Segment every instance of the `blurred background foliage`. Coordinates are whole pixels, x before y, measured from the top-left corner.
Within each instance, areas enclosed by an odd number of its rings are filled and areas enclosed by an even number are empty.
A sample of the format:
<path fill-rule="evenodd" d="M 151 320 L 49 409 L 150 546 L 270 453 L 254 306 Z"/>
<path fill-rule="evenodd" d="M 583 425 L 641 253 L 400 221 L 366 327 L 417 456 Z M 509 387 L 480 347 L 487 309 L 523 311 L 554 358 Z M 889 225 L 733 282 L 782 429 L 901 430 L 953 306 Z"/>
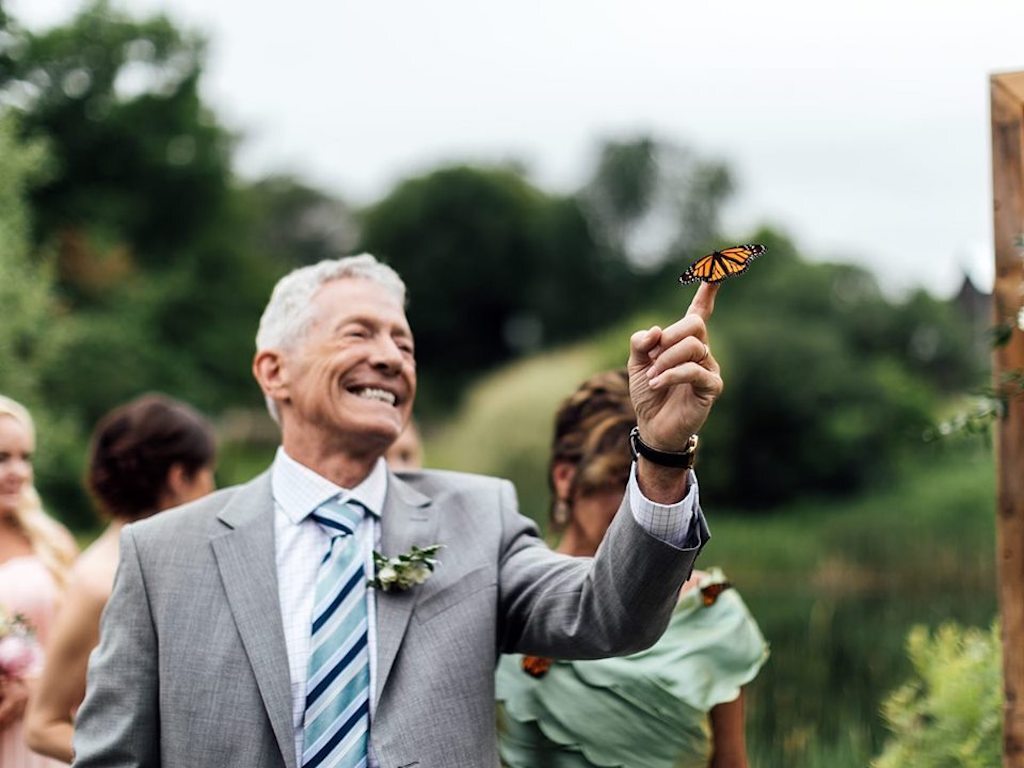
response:
<path fill-rule="evenodd" d="M 911 622 L 953 618 L 987 625 L 993 613 L 991 465 L 987 448 L 922 448 L 921 432 L 985 379 L 988 355 L 976 322 L 955 303 L 920 292 L 896 298 L 859 266 L 809 261 L 778 224 L 750 232 L 722 232 L 721 213 L 736 188 L 727 164 L 659 136 L 641 135 L 607 139 L 594 148 L 592 168 L 576 191 L 544 190 L 520 166 L 447 165 L 400 181 L 378 200 L 359 205 L 288 175 L 244 180 L 233 171 L 233 150 L 240 139 L 204 102 L 199 87 L 206 60 L 205 37 L 162 16 L 132 17 L 103 0 L 94 0 L 61 27 L 30 32 L 0 8 L 0 391 L 28 403 L 40 421 L 39 485 L 52 512 L 81 533 L 96 527 L 80 482 L 89 431 L 104 411 L 143 391 L 158 390 L 191 401 L 217 421 L 222 444 L 220 483 L 240 482 L 267 465 L 277 439 L 249 370 L 257 321 L 275 280 L 294 267 L 365 248 L 395 265 L 410 287 L 409 317 L 416 334 L 421 388 L 417 406 L 430 465 L 503 475 L 516 481 L 523 509 L 543 526 L 547 515 L 546 459 L 553 411 L 581 379 L 597 370 L 624 364 L 631 331 L 678 318 L 693 294 L 675 281 L 687 262 L 718 245 L 755 241 L 769 246 L 748 277 L 727 283 L 720 295 L 711 333 L 728 385 L 703 435 L 699 469 L 703 496 L 717 521 L 709 557 L 730 569 L 773 643 L 773 661 L 751 693 L 752 751 L 759 765 L 862 765 L 882 747 L 881 697 L 910 671 L 902 640 Z M 821 701 L 859 680 L 843 703 Z"/>

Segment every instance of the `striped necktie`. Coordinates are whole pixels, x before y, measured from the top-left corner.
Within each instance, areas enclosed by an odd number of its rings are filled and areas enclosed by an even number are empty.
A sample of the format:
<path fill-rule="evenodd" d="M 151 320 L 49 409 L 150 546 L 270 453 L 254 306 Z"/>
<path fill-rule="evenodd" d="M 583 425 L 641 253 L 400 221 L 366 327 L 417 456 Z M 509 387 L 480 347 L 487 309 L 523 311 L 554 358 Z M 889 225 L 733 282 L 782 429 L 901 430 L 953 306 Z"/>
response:
<path fill-rule="evenodd" d="M 356 503 L 345 503 L 335 498 L 318 507 L 311 516 L 332 539 L 319 567 L 312 623 L 303 732 L 302 768 L 363 768 L 367 765 L 369 720 L 369 667 L 365 568 L 355 532 L 363 516 L 363 508 Z"/>

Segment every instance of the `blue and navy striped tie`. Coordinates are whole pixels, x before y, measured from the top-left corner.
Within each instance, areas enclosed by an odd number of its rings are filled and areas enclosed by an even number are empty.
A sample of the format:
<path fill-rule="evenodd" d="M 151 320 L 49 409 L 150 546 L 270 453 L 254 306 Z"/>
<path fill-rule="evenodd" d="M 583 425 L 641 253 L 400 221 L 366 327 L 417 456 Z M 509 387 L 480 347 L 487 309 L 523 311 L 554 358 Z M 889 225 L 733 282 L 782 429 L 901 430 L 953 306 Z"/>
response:
<path fill-rule="evenodd" d="M 331 538 L 329 547 L 321 562 L 317 575 L 315 605 L 313 613 L 304 718 L 302 768 L 363 768 L 367 765 L 369 722 L 369 666 L 365 568 L 355 532 L 364 513 L 361 506 L 332 499 L 316 509 L 311 516 Z"/>

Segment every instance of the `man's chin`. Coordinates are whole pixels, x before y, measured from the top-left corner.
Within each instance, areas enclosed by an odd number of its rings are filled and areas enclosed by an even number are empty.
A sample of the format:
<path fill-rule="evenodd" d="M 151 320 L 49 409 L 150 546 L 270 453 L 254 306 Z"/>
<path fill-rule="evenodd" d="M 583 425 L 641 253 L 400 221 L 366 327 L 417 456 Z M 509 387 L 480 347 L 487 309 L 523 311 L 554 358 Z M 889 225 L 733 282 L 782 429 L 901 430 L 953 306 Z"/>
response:
<path fill-rule="evenodd" d="M 380 446 L 381 452 L 385 451 L 399 436 L 403 428 L 404 423 L 398 415 L 393 418 L 384 417 L 362 420 L 352 431 L 359 434 L 365 441 L 367 445 Z"/>

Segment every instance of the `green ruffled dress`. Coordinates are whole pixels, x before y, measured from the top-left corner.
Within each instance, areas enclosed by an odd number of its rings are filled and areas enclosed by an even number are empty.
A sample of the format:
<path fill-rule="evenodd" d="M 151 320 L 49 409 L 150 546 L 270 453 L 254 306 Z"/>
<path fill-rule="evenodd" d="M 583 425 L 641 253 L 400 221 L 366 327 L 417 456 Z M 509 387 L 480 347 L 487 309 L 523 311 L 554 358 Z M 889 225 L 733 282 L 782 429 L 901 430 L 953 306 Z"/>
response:
<path fill-rule="evenodd" d="M 733 588 L 720 592 L 712 605 L 705 607 L 702 588 L 726 582 L 721 570 L 714 569 L 682 597 L 662 638 L 651 649 L 626 657 L 585 661 L 554 661 L 545 675 L 536 679 L 522 670 L 522 655 L 503 656 L 498 665 L 496 682 L 499 705 L 499 746 L 503 764 L 511 768 L 706 768 L 711 754 L 711 737 L 708 713 L 713 706 L 736 699 L 742 686 L 754 678 L 769 655 L 765 640 L 739 594 Z"/>

